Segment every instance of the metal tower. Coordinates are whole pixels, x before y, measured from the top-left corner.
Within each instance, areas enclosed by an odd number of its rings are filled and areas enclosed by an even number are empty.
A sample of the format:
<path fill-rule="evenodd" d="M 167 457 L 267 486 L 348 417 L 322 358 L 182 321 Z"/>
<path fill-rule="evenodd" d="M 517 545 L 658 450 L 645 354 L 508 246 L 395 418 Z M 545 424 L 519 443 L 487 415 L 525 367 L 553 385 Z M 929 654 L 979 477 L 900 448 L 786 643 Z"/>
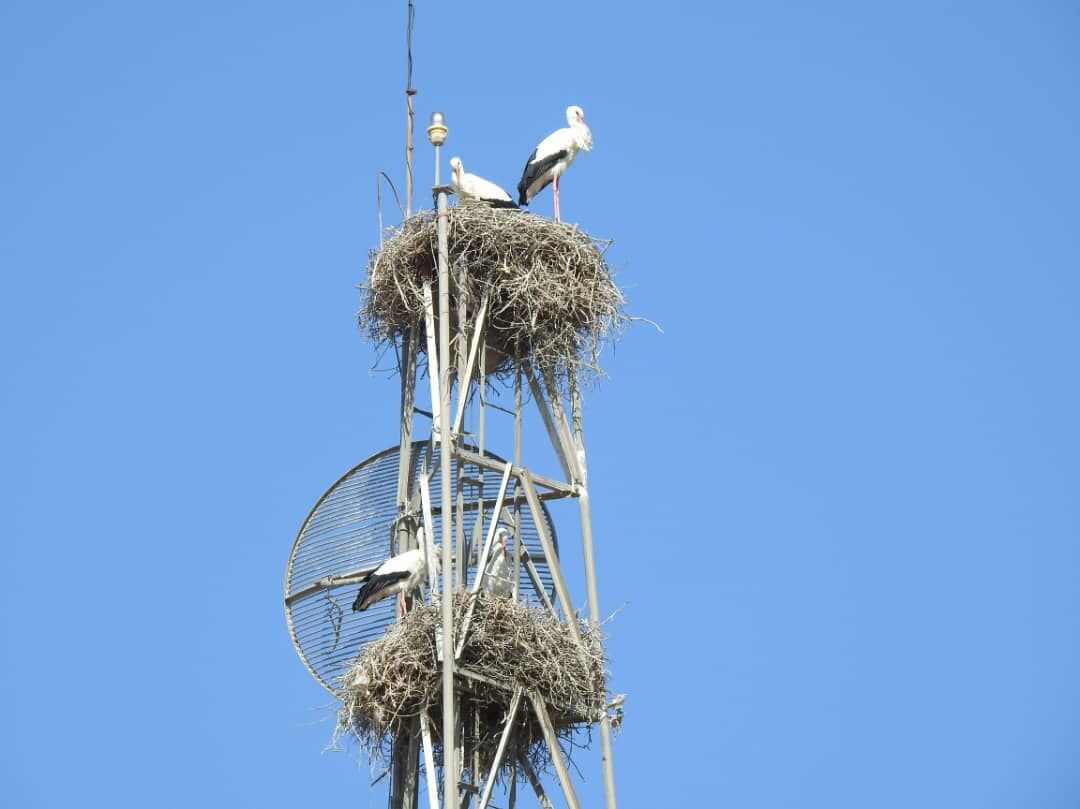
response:
<path fill-rule="evenodd" d="M 448 186 L 440 183 L 441 147 L 448 133 L 441 113 L 433 113 L 427 133 L 435 152 L 436 274 L 422 281 L 424 316 L 422 327 L 407 329 L 395 339 L 401 381 L 395 516 L 380 523 L 392 532 L 391 547 L 398 554 L 426 541 L 429 603 L 441 607 L 441 632 L 435 640 L 441 667 L 441 727 L 435 727 L 425 712 L 392 740 L 391 763 L 391 809 L 415 809 L 418 803 L 420 763 L 424 764 L 429 806 L 439 806 L 437 774 L 441 772 L 442 807 L 452 809 L 464 805 L 485 809 L 492 797 L 500 768 L 510 765 L 505 807 L 516 803 L 515 772 L 521 771 L 543 807 L 553 806 L 528 760 L 506 761 L 518 711 L 527 711 L 541 729 L 566 806 L 577 809 L 580 804 L 543 694 L 509 686 L 509 706 L 492 760 L 483 762 L 469 743 L 469 717 L 459 695 L 484 677 L 459 663 L 476 601 L 468 602 L 463 620 L 455 626 L 454 594 L 479 592 L 498 523 L 513 528 L 513 598 L 529 595 L 564 621 L 574 642 L 585 652 L 583 636 L 559 558 L 556 535 L 545 503 L 569 498 L 577 501 L 588 610 L 585 620 L 598 628 L 600 620 L 580 387 L 572 379 L 560 386 L 549 371 L 535 367 L 528 356 L 507 356 L 505 345 L 493 346 L 488 341 L 492 315 L 486 294 L 477 301 L 461 293 L 468 268 L 448 253 Z M 319 568 L 315 582 L 295 577 L 297 551 L 333 488 L 312 510 L 294 547 L 286 580 L 286 610 L 296 647 L 313 674 L 326 686 L 327 678 L 312 660 L 313 642 L 327 646 L 325 629 L 308 642 L 302 626 L 318 625 L 320 613 L 310 610 L 306 619 L 295 612 L 341 587 L 354 586 L 368 569 Z M 558 479 L 533 472 L 521 457 L 526 386 L 563 475 Z M 491 408 L 513 418 L 514 445 L 506 460 L 485 448 L 485 429 Z M 598 722 L 606 808 L 616 809 L 609 714 L 605 710 Z M 514 407 L 502 407 L 488 400 L 487 373 L 513 362 Z M 472 413 L 476 427 L 467 434 L 463 428 L 466 412 Z M 417 371 L 421 353 L 426 357 L 427 383 Z M 441 743 L 441 769 L 435 765 L 435 743 Z M 322 527 L 331 544 L 337 527 Z M 395 453 L 389 450 L 373 457 L 391 461 Z M 332 645 L 339 648 L 341 617 Z M 429 397 L 429 411 L 416 405 Z"/>

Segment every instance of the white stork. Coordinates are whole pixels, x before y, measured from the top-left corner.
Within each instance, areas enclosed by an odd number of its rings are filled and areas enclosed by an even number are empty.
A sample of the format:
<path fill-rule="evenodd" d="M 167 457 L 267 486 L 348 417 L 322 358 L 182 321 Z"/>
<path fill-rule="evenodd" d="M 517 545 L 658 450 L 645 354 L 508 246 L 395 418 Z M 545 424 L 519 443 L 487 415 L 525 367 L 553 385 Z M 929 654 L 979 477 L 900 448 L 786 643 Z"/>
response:
<path fill-rule="evenodd" d="M 478 200 L 498 208 L 514 208 L 518 207 L 507 192 L 496 184 L 476 175 L 464 172 L 462 161 L 457 156 L 450 159 L 451 172 L 451 185 L 459 200 Z"/>
<path fill-rule="evenodd" d="M 427 573 L 425 548 L 426 542 L 422 527 L 418 533 L 419 548 L 402 553 L 392 557 L 366 576 L 352 606 L 354 612 L 366 610 L 372 603 L 399 594 L 398 607 L 398 617 L 404 614 L 404 596 L 421 585 Z"/>
<path fill-rule="evenodd" d="M 510 597 L 513 592 L 513 588 L 508 541 L 511 532 L 505 527 L 499 527 L 496 532 L 490 557 L 486 565 L 482 586 L 483 592 L 487 595 L 499 597 Z"/>
<path fill-rule="evenodd" d="M 527 205 L 547 184 L 553 184 L 554 221 L 560 221 L 559 202 L 559 178 L 571 164 L 578 151 L 590 151 L 592 147 L 591 132 L 586 124 L 582 108 L 575 105 L 567 108 L 566 115 L 568 126 L 552 133 L 538 145 L 529 158 L 517 187 L 519 194 L 519 205 Z"/>

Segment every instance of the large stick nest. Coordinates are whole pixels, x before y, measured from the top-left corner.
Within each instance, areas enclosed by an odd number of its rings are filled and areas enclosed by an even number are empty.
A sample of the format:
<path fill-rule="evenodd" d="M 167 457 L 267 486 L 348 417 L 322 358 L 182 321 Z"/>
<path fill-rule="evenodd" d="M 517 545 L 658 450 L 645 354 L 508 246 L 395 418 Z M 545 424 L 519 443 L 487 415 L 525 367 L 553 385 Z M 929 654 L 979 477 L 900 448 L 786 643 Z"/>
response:
<path fill-rule="evenodd" d="M 497 209 L 481 203 L 459 203 L 451 208 L 448 217 L 448 253 L 451 270 L 451 310 L 456 325 L 459 296 L 464 296 L 468 319 L 475 316 L 485 293 L 489 296 L 486 339 L 489 355 L 485 371 L 501 375 L 513 370 L 514 360 L 529 360 L 563 384 L 572 377 L 590 382 L 602 373 L 597 359 L 604 344 L 617 338 L 629 320 L 624 310 L 625 299 L 614 282 L 603 254 L 609 243 L 598 241 L 575 227 L 513 209 Z M 421 336 L 425 333 L 423 281 L 431 279 L 436 316 L 438 311 L 437 233 L 435 213 L 422 211 L 406 221 L 369 256 L 367 279 L 363 286 L 358 320 L 368 337 L 378 344 L 394 343 L 408 329 Z"/>
<path fill-rule="evenodd" d="M 477 752 L 482 772 L 490 767 L 517 686 L 542 698 L 561 742 L 565 747 L 588 746 L 588 726 L 604 717 L 606 709 L 606 671 L 599 630 L 580 622 L 584 649 L 575 642 L 568 626 L 543 608 L 525 606 L 508 598 L 478 595 L 465 644 L 456 666 L 482 676 L 483 680 L 460 675 L 456 681 L 469 770 L 473 751 Z M 417 732 L 417 717 L 426 712 L 432 729 L 435 760 L 441 763 L 441 663 L 436 656 L 435 637 L 441 634 L 441 609 L 437 606 L 418 605 L 379 639 L 364 646 L 357 659 L 340 680 L 337 736 L 353 736 L 372 760 L 386 759 L 393 736 Z M 523 756 L 539 772 L 548 768 L 551 752 L 544 743 L 543 734 L 526 693 L 515 716 L 514 731 L 500 771 L 505 772 Z M 460 631 L 468 597 L 456 595 L 454 602 L 455 635 Z"/>

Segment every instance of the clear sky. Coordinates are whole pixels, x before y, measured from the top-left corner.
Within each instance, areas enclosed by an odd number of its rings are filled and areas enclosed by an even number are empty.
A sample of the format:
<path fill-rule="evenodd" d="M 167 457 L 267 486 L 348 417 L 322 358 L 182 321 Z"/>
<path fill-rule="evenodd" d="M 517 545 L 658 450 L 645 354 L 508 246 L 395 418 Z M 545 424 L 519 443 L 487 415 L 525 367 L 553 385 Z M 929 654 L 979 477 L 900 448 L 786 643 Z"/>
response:
<path fill-rule="evenodd" d="M 630 694 L 614 754 L 621 805 L 771 808 L 1072 807 L 1080 803 L 1080 426 L 1080 236 L 1080 14 L 1070 2 L 757 3 L 418 3 L 415 40 L 418 128 L 439 108 L 451 126 L 446 157 L 459 153 L 469 169 L 512 188 L 528 153 L 575 102 L 584 108 L 596 142 L 562 184 L 563 217 L 616 242 L 609 254 L 634 311 L 665 328 L 635 327 L 605 360 L 611 378 L 589 396 L 586 414 L 603 608 L 619 614 L 609 626 L 614 690 Z M 280 606 L 283 567 L 296 529 L 315 499 L 342 471 L 395 441 L 396 381 L 379 372 L 353 321 L 367 251 L 376 240 L 375 171 L 402 178 L 404 2 L 60 2 L 5 1 L 0 8 L 0 221 L 3 526 L 0 802 L 13 807 L 385 806 L 385 791 L 354 751 L 322 754 L 331 734 L 329 699 L 294 657 Z M 585 805 L 599 805 L 599 767 L 583 755 Z M 430 184 L 432 152 L 422 137 L 416 148 L 418 187 Z M 534 209 L 550 215 L 550 193 Z"/>

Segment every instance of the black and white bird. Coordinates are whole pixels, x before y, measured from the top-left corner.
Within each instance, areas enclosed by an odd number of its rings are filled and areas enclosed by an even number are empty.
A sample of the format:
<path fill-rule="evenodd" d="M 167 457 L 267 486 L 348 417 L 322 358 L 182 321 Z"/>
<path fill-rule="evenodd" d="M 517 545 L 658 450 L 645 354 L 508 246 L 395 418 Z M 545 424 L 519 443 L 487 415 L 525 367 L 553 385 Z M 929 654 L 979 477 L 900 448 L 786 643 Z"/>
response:
<path fill-rule="evenodd" d="M 504 527 L 499 527 L 496 532 L 490 557 L 486 565 L 482 588 L 485 595 L 500 597 L 510 597 L 513 593 L 513 587 L 511 569 L 511 561 L 508 545 L 510 531 Z"/>
<path fill-rule="evenodd" d="M 419 548 L 393 556 L 367 575 L 362 581 L 362 585 L 352 605 L 353 612 L 364 611 L 374 602 L 399 594 L 398 609 L 399 616 L 404 613 L 404 596 L 421 585 L 426 575 L 426 568 L 425 540 L 422 528 L 418 533 Z"/>
<path fill-rule="evenodd" d="M 458 156 L 450 159 L 451 173 L 451 185 L 459 200 L 476 200 L 484 202 L 493 207 L 502 208 L 517 208 L 510 195 L 498 185 L 474 174 L 468 173 L 464 171 L 462 162 Z"/>
<path fill-rule="evenodd" d="M 568 126 L 551 133 L 538 145 L 529 158 L 517 187 L 520 205 L 527 205 L 546 185 L 553 184 L 554 221 L 560 221 L 559 204 L 559 179 L 573 161 L 578 151 L 590 151 L 592 147 L 591 132 L 586 124 L 582 108 L 575 105 L 567 108 L 566 115 Z"/>

